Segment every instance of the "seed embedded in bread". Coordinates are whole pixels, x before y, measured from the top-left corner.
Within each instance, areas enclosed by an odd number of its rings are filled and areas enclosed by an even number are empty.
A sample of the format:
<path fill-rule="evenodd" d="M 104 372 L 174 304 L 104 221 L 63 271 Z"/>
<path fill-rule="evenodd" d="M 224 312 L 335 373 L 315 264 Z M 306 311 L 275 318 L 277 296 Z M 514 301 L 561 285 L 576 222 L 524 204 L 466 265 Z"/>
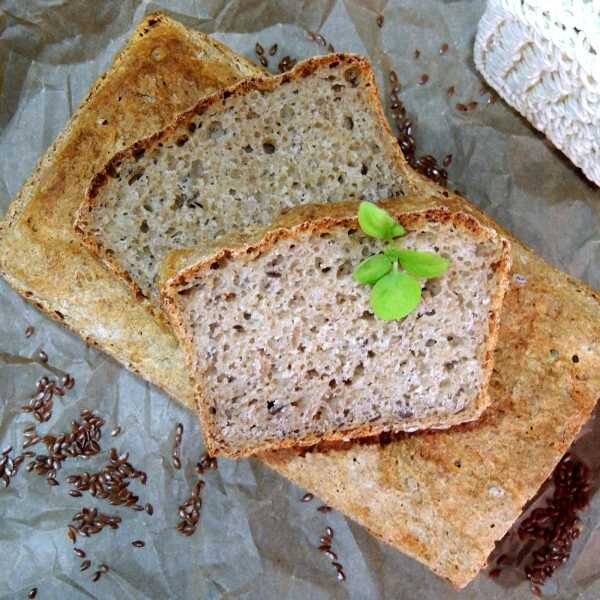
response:
<path fill-rule="evenodd" d="M 164 292 L 165 307 L 184 346 L 198 386 L 198 400 L 208 447 L 213 452 L 237 457 L 264 450 L 382 433 L 445 427 L 477 418 L 487 404 L 487 388 L 499 308 L 508 283 L 509 243 L 462 213 L 433 212 L 399 215 L 408 232 L 400 241 L 402 248 L 433 252 L 450 260 L 450 267 L 442 277 L 423 282 L 422 300 L 415 311 L 400 321 L 382 321 L 373 316 L 369 302 L 370 289 L 353 281 L 351 272 L 365 257 L 380 251 L 385 243 L 368 237 L 357 227 L 355 215 L 345 220 L 328 219 L 325 206 L 323 216 L 288 228 L 274 227 L 255 243 L 218 251 L 171 280 Z"/>
<path fill-rule="evenodd" d="M 253 225 L 266 225 L 285 208 L 312 202 L 327 203 L 350 199 L 376 200 L 403 194 L 405 184 L 402 154 L 384 119 L 371 68 L 365 59 L 352 55 L 338 54 L 305 61 L 289 73 L 275 77 L 250 79 L 204 101 L 181 117 L 177 125 L 117 156 L 107 168 L 107 175 L 98 175 L 79 214 L 76 226 L 88 246 L 147 298 L 158 301 L 156 278 L 161 261 L 169 250 L 210 241 L 221 235 Z"/>

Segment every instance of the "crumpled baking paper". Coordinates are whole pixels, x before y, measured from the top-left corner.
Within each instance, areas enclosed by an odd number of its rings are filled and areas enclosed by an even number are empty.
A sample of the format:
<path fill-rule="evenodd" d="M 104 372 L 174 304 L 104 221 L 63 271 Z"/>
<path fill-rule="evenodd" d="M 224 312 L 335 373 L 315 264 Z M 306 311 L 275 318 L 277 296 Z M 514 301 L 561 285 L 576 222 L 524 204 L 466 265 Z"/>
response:
<path fill-rule="evenodd" d="M 54 418 L 39 431 L 65 432 L 84 406 L 106 418 L 102 447 L 130 451 L 130 462 L 149 473 L 146 487 L 134 482 L 130 488 L 155 507 L 153 517 L 97 501 L 69 497 L 64 479 L 69 474 L 98 468 L 106 458 L 67 461 L 59 474 L 60 486 L 54 487 L 22 467 L 7 490 L 0 489 L 0 598 L 24 598 L 31 587 L 38 587 L 38 598 L 242 598 L 471 599 L 475 600 L 531 598 L 528 584 L 518 577 L 492 580 L 483 573 L 461 593 L 452 589 L 419 564 L 371 537 L 365 530 L 337 513 L 317 513 L 318 500 L 299 502 L 305 492 L 253 461 L 219 461 L 219 470 L 206 472 L 200 527 L 190 539 L 175 532 L 179 505 L 189 496 L 195 477 L 194 466 L 203 449 L 195 416 L 43 316 L 0 281 L 0 447 L 22 445 L 24 425 L 33 419 L 19 410 L 33 394 L 36 380 L 53 368 L 73 374 L 77 385 L 55 401 Z M 419 154 L 452 155 L 449 186 L 464 193 L 545 258 L 595 287 L 600 287 L 600 197 L 598 191 L 538 133 L 500 101 L 489 105 L 472 62 L 472 46 L 477 23 L 484 9 L 484 1 L 386 0 L 219 0 L 52 0 L 0 0 L 0 213 L 4 212 L 37 160 L 64 125 L 94 79 L 106 69 L 136 22 L 149 12 L 160 9 L 190 26 L 211 34 L 252 59 L 257 40 L 266 48 L 276 41 L 280 48 L 273 66 L 285 55 L 303 59 L 324 50 L 307 37 L 306 29 L 320 33 L 337 48 L 369 55 L 383 93 L 389 92 L 385 74 L 393 67 L 401 80 L 403 100 L 414 122 Z M 597 494 L 583 516 L 584 528 L 571 559 L 544 588 L 555 598 L 600 598 L 600 499 Z M 83 504 L 123 518 L 119 531 L 105 530 L 78 545 L 87 552 L 93 567 L 82 573 L 66 534 L 66 525 Z M 596 486 L 600 470 L 599 425 L 595 419 L 580 437 L 575 451 L 591 465 Z M 337 583 L 334 569 L 316 547 L 327 525 L 335 530 L 333 549 L 344 566 L 348 581 Z M 182 471 L 173 469 L 170 457 L 176 422 L 183 422 Z M 112 569 L 95 584 L 90 574 L 103 561 Z M 455 103 L 478 101 L 475 111 L 456 111 Z M 33 359 L 43 346 L 49 357 L 48 368 Z M 119 424 L 124 433 L 112 439 L 109 432 Z M 142 538 L 147 546 L 137 550 L 130 543 Z M 35 333 L 26 339 L 24 330 L 33 324 Z M 375 22 L 380 12 L 385 19 L 381 30 Z M 430 77 L 425 86 L 417 83 L 424 73 Z M 457 90 L 451 99 L 445 91 L 452 85 Z M 446 42 L 450 49 L 442 56 L 438 50 Z"/>

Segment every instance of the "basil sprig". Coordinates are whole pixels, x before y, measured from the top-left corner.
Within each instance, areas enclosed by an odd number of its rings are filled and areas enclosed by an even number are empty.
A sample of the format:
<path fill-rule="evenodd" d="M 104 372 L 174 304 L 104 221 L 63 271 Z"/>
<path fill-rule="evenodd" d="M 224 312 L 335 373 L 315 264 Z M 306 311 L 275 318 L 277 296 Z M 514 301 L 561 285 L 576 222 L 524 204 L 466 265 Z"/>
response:
<path fill-rule="evenodd" d="M 370 301 L 374 314 L 382 320 L 393 320 L 402 319 L 415 309 L 421 299 L 421 284 L 417 278 L 433 278 L 442 276 L 448 269 L 449 261 L 434 253 L 403 249 L 390 242 L 381 253 L 370 257 L 361 262 L 351 275 L 359 283 L 373 286 L 370 297 Z M 371 237 L 388 241 L 406 234 L 405 228 L 383 209 L 370 202 L 362 202 L 359 207 L 358 220 L 362 231 Z"/>

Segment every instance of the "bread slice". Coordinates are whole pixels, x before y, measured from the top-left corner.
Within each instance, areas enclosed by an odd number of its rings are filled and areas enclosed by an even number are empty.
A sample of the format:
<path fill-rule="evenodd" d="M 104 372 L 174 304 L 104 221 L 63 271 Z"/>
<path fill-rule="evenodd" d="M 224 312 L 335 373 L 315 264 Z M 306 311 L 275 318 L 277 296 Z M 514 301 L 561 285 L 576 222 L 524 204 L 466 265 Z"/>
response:
<path fill-rule="evenodd" d="M 350 54 L 336 54 L 311 59 L 297 65 L 293 70 L 280 76 L 251 78 L 202 101 L 177 119 L 174 125 L 118 154 L 94 180 L 74 224 L 87 247 L 115 272 L 126 279 L 137 294 L 158 304 L 156 279 L 161 261 L 170 250 L 202 243 L 244 227 L 271 222 L 282 209 L 311 202 L 334 202 L 349 198 L 380 199 L 404 193 L 403 158 L 382 112 L 373 73 L 366 59 Z"/>
<path fill-rule="evenodd" d="M 446 427 L 478 418 L 489 403 L 487 384 L 490 376 L 500 308 L 508 282 L 510 255 L 508 242 L 467 215 L 443 210 L 403 213 L 398 202 L 394 210 L 409 233 L 401 239 L 402 248 L 436 252 L 450 260 L 449 270 L 442 277 L 422 282 L 423 298 L 416 310 L 400 321 L 385 321 L 375 318 L 369 304 L 370 287 L 357 285 L 350 273 L 365 257 L 381 251 L 383 243 L 367 236 L 357 227 L 357 204 L 292 211 L 280 222 L 242 244 L 227 244 L 171 279 L 164 288 L 164 306 L 185 349 L 197 384 L 198 402 L 206 443 L 211 453 L 239 457 L 270 449 L 299 446 L 382 433 Z"/>

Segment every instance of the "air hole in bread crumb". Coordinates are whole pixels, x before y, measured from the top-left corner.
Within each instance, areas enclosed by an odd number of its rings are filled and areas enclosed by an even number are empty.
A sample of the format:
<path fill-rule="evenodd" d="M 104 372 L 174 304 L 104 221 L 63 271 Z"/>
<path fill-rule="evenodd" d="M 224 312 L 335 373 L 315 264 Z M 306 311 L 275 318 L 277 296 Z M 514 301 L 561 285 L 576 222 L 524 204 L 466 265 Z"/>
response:
<path fill-rule="evenodd" d="M 427 340 L 425 344 L 426 347 L 430 347 L 434 346 L 437 342 L 437 340 L 431 338 Z"/>
<path fill-rule="evenodd" d="M 314 378 L 318 376 L 318 372 L 314 369 L 309 369 L 306 373 L 306 377 L 310 379 Z"/>
<path fill-rule="evenodd" d="M 263 149 L 266 154 L 273 154 L 275 151 L 275 146 L 272 142 L 268 141 L 263 143 Z"/>
<path fill-rule="evenodd" d="M 220 121 L 214 121 L 209 124 L 208 130 L 208 137 L 213 140 L 221 137 L 225 134 L 224 130 Z"/>
<path fill-rule="evenodd" d="M 335 389 L 337 387 L 337 383 L 335 379 L 331 379 L 328 384 L 331 389 Z"/>
<path fill-rule="evenodd" d="M 145 220 L 143 220 L 140 226 L 140 230 L 144 233 L 146 233 L 149 231 L 149 227 L 147 221 Z"/>
<path fill-rule="evenodd" d="M 350 67 L 344 71 L 343 75 L 345 80 L 350 83 L 353 88 L 358 87 L 360 80 L 360 70 L 356 67 Z"/>
<path fill-rule="evenodd" d="M 351 116 L 345 116 L 344 119 L 344 127 L 349 130 L 352 130 L 354 127 L 354 122 Z"/>
<path fill-rule="evenodd" d="M 249 145 L 244 146 L 243 149 L 246 153 L 251 153 L 253 152 L 253 148 L 252 146 L 248 144 Z"/>
<path fill-rule="evenodd" d="M 578 355 L 573 355 L 572 357 L 572 361 L 573 363 L 577 363 L 579 362 L 579 358 Z"/>
<path fill-rule="evenodd" d="M 245 320 L 249 320 L 251 317 L 251 313 L 247 312 L 244 312 L 243 315 L 243 317 Z"/>
<path fill-rule="evenodd" d="M 364 163 L 363 162 L 361 169 L 361 173 L 362 175 L 366 175 L 368 172 L 368 166 Z"/>

